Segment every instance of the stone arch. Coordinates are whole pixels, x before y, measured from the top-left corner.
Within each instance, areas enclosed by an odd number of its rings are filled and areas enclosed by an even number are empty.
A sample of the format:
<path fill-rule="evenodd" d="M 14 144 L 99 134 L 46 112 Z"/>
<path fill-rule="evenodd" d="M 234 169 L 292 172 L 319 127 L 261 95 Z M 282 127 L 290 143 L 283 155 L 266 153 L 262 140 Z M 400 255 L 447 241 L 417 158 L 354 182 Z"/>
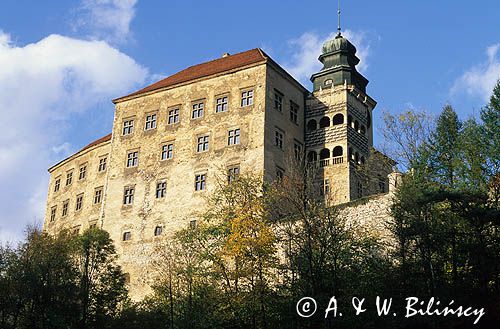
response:
<path fill-rule="evenodd" d="M 343 150 L 342 146 L 336 146 L 335 148 L 334 146 L 332 153 L 332 157 L 338 157 L 343 155 Z"/>
<path fill-rule="evenodd" d="M 319 127 L 322 128 L 329 127 L 330 125 L 330 118 L 326 116 L 324 117 L 322 117 L 319 122 Z"/>
<path fill-rule="evenodd" d="M 349 160 L 354 160 L 354 155 L 352 147 L 349 147 L 348 150 L 348 154 Z"/>
<path fill-rule="evenodd" d="M 354 155 L 354 159 L 355 163 L 359 164 L 359 153 L 356 151 Z"/>
<path fill-rule="evenodd" d="M 344 115 L 340 113 L 339 113 L 335 115 L 332 120 L 332 125 L 339 125 L 344 123 Z"/>
<path fill-rule="evenodd" d="M 322 160 L 329 159 L 330 157 L 330 150 L 327 148 L 325 148 L 321 150 L 319 156 L 321 161 Z"/>
<path fill-rule="evenodd" d="M 308 162 L 316 162 L 317 160 L 317 153 L 314 151 L 309 151 L 307 157 Z"/>
<path fill-rule="evenodd" d="M 354 123 L 354 127 L 355 131 L 359 132 L 359 124 L 358 120 L 355 120 Z"/>
<path fill-rule="evenodd" d="M 317 129 L 317 123 L 315 119 L 312 119 L 307 122 L 307 130 L 309 131 L 313 131 Z"/>

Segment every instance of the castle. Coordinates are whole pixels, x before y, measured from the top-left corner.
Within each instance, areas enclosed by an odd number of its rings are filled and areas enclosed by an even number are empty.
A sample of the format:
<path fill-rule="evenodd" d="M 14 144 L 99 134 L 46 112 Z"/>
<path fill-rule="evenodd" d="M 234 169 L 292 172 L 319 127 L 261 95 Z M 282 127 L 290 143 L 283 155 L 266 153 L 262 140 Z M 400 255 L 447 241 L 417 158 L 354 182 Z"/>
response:
<path fill-rule="evenodd" d="M 319 57 L 324 67 L 312 76 L 313 92 L 309 91 L 259 48 L 232 55 L 225 54 L 220 58 L 190 67 L 131 94 L 114 100 L 115 112 L 112 133 L 91 143 L 79 151 L 51 167 L 44 230 L 52 234 L 65 228 L 77 234 L 90 227 L 99 227 L 109 232 L 115 243 L 120 263 L 129 280 L 131 295 L 136 299 L 147 293 L 147 255 L 153 243 L 180 229 L 196 225 L 196 213 L 203 209 L 206 195 L 215 189 L 215 181 L 222 173 L 229 180 L 244 172 L 258 173 L 264 180 L 274 180 L 287 174 L 291 159 L 302 159 L 316 165 L 321 174 L 323 188 L 337 204 L 348 204 L 357 199 L 374 195 L 365 208 L 349 211 L 348 215 L 379 219 L 386 215 L 390 166 L 381 166 L 372 175 L 375 179 L 365 180 L 360 168 L 373 154 L 373 135 L 372 112 L 377 103 L 365 92 L 368 80 L 357 71 L 356 48 L 339 33 L 335 38 L 326 42 Z"/>

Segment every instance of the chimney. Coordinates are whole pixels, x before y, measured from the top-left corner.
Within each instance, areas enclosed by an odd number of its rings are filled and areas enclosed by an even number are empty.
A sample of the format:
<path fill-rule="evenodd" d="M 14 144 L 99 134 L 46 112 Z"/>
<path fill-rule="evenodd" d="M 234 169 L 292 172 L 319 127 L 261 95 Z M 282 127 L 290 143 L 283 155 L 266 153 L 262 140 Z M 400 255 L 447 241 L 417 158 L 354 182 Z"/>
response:
<path fill-rule="evenodd" d="M 223 54 L 222 57 L 223 58 L 230 56 L 230 54 L 226 52 L 226 53 Z"/>

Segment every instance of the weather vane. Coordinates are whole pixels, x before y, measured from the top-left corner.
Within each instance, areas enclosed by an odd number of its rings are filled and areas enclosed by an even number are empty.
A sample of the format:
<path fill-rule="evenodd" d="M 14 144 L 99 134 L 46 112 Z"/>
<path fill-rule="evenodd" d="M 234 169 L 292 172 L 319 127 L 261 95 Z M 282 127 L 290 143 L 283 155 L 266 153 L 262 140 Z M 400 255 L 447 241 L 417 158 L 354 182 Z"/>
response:
<path fill-rule="evenodd" d="M 340 0 L 338 0 L 338 28 L 337 27 L 338 32 L 338 36 L 342 35 L 341 34 L 341 15 L 340 4 Z"/>

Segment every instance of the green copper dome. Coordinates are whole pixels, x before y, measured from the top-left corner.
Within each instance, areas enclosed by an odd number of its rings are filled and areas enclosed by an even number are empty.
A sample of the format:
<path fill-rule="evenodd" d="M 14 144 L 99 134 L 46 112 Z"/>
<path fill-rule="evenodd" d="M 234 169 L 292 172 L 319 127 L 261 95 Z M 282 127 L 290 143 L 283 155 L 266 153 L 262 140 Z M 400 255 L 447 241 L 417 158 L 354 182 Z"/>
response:
<path fill-rule="evenodd" d="M 355 55 L 356 51 L 356 47 L 345 38 L 342 35 L 338 34 L 335 38 L 327 41 L 323 44 L 322 51 L 322 55 L 339 51 L 346 51 Z"/>
<path fill-rule="evenodd" d="M 355 69 L 360 60 L 356 55 L 356 47 L 339 33 L 335 38 L 327 41 L 323 44 L 322 51 L 319 57 L 319 61 L 323 64 L 323 68 L 318 72 L 312 75 L 311 80 L 313 83 L 314 91 L 345 84 L 349 85 L 353 85 L 365 92 L 368 80 L 364 77 Z"/>

